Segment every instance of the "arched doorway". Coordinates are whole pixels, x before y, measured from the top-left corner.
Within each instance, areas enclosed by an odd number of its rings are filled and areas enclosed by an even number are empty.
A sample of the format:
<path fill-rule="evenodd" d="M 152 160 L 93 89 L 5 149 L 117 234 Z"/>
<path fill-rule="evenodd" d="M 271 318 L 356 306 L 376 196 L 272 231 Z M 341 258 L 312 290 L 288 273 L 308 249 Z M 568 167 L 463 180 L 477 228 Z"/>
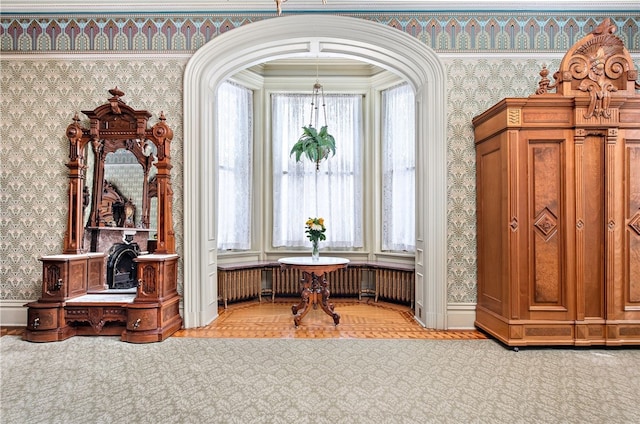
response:
<path fill-rule="evenodd" d="M 446 329 L 446 260 L 447 254 L 446 231 L 446 97 L 444 68 L 435 53 L 416 39 L 398 30 L 376 23 L 351 17 L 314 15 L 310 17 L 297 15 L 270 19 L 235 29 L 217 37 L 197 51 L 186 66 L 184 84 L 184 323 L 187 328 L 205 325 L 217 317 L 217 293 L 216 188 L 216 170 L 208 164 L 215 163 L 214 117 L 216 112 L 215 91 L 220 82 L 242 69 L 270 60 L 294 57 L 344 57 L 374 64 L 399 75 L 412 86 L 416 94 L 416 135 L 417 188 L 416 199 L 416 292 L 415 317 L 424 327 Z M 309 19 L 313 19 L 314 25 L 309 25 Z"/>

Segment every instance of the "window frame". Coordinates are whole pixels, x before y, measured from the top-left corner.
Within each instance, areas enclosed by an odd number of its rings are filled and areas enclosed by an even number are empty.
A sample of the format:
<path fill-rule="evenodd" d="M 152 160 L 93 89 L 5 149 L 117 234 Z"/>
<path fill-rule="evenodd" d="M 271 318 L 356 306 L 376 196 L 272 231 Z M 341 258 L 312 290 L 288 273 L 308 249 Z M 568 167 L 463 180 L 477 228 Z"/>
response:
<path fill-rule="evenodd" d="M 221 251 L 217 253 L 223 261 L 238 260 L 276 259 L 282 255 L 299 253 L 301 249 L 281 248 L 273 248 L 272 235 L 270 230 L 273 222 L 271 192 L 273 192 L 271 155 L 270 94 L 274 92 L 310 92 L 317 78 L 315 64 L 313 70 L 305 74 L 304 69 L 294 76 L 266 76 L 252 70 L 246 69 L 236 73 L 229 79 L 254 91 L 254 191 L 252 213 L 252 246 L 250 251 Z M 350 249 L 348 254 L 353 260 L 414 261 L 415 253 L 399 252 L 386 252 L 381 250 L 381 203 L 380 158 L 381 154 L 380 127 L 381 91 L 405 81 L 389 71 L 372 75 L 320 76 L 320 81 L 328 92 L 335 93 L 364 94 L 363 111 L 364 115 L 363 134 L 365 141 L 362 146 L 361 156 L 363 161 L 363 213 L 364 247 L 360 249 Z M 365 144 L 373 144 L 372 148 L 366 148 Z M 338 252 L 342 249 L 329 249 Z"/>

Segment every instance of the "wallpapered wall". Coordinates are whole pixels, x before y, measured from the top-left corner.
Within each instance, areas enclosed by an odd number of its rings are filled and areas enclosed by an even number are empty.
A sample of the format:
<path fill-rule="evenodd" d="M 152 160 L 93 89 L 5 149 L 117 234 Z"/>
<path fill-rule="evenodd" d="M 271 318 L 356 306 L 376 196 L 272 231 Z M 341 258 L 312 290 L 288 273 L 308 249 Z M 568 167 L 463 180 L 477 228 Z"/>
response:
<path fill-rule="evenodd" d="M 183 237 L 183 187 L 182 78 L 189 54 L 220 33 L 263 18 L 259 16 L 196 16 L 126 17 L 116 16 L 32 17 L 0 16 L 0 44 L 3 55 L 0 64 L 1 111 L 0 142 L 0 301 L 36 300 L 40 295 L 41 275 L 39 256 L 61 252 L 66 218 L 67 158 L 68 151 L 65 130 L 76 111 L 94 108 L 108 100 L 107 90 L 116 85 L 127 93 L 123 99 L 135 109 L 146 109 L 153 113 L 150 124 L 154 125 L 161 110 L 174 130 L 172 148 L 174 203 L 174 221 L 178 254 L 182 255 Z M 475 199 L 475 153 L 471 119 L 504 97 L 525 97 L 534 93 L 543 63 L 553 72 L 557 69 L 563 52 L 602 20 L 600 16 L 494 15 L 466 16 L 401 14 L 356 16 L 380 22 L 411 34 L 441 53 L 447 76 L 448 128 L 448 303 L 474 303 L 476 286 Z M 618 13 L 611 17 L 619 29 L 618 34 L 633 55 L 637 66 L 640 62 L 640 15 Z M 132 53 L 136 55 L 110 57 L 109 53 Z M 179 287 L 181 292 L 183 278 L 180 264 Z M 83 53 L 99 54 L 90 57 Z"/>

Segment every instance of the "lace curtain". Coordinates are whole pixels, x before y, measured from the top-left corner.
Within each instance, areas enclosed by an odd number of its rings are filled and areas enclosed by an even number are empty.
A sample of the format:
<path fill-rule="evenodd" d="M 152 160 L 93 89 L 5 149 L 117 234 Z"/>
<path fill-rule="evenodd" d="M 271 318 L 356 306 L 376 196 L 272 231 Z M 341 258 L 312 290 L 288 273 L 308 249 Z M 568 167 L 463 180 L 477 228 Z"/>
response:
<path fill-rule="evenodd" d="M 383 176 L 382 189 L 383 196 L 382 205 L 382 251 L 415 251 L 415 173 L 416 169 L 415 158 L 415 105 L 414 94 L 407 83 L 382 91 L 382 172 Z"/>
<path fill-rule="evenodd" d="M 252 114 L 253 107 L 252 91 L 246 88 L 230 82 L 224 82 L 219 88 L 217 94 L 218 109 L 216 126 L 218 146 L 218 250 L 246 250 L 251 248 L 252 156 Z"/>
<path fill-rule="evenodd" d="M 323 217 L 327 228 L 325 241 L 321 242 L 321 247 L 350 248 L 363 246 L 362 199 L 362 153 L 363 116 L 361 95 L 325 95 L 327 122 L 329 132 L 336 139 L 336 155 L 321 163 L 318 173 L 314 164 L 307 159 L 297 163 L 289 154 L 292 147 L 302 134 L 302 126 L 309 126 L 311 113 L 311 95 L 295 94 L 272 94 L 273 189 L 273 247 L 309 247 L 310 243 L 305 234 L 305 221 L 310 217 Z M 318 129 L 325 124 L 323 114 L 320 109 L 319 122 L 313 122 Z"/>

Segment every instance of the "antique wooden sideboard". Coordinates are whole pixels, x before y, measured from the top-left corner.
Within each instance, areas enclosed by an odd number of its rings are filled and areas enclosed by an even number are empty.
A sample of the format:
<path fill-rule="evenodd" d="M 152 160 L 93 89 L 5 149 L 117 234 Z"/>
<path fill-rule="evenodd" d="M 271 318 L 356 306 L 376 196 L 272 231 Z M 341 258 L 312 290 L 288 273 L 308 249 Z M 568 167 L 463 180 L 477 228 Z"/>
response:
<path fill-rule="evenodd" d="M 119 335 L 123 341 L 138 343 L 162 341 L 182 327 L 177 288 L 178 261 L 173 230 L 170 145 L 173 134 L 162 112 L 157 123 L 148 129 L 148 120 L 152 115 L 144 110 L 134 110 L 122 100 L 123 92 L 116 87 L 109 91 L 112 96 L 107 103 L 84 113 L 89 119 L 89 128 L 82 127 L 77 113 L 66 132 L 69 143 L 68 215 L 62 253 L 43 257 L 42 295 L 36 302 L 28 303 L 28 319 L 24 340 L 36 342 L 47 342 L 64 340 L 75 335 Z M 121 169 L 116 171 L 107 161 L 114 158 L 125 161 Z M 154 231 L 155 239 L 147 240 Z"/>
<path fill-rule="evenodd" d="M 608 19 L 593 32 L 577 42 L 566 54 L 552 84 L 543 68 L 537 93 L 527 98 L 506 98 L 474 119 L 477 161 L 478 291 L 476 325 L 509 346 L 546 345 L 640 345 L 640 102 L 638 73 L 628 52 Z"/>

